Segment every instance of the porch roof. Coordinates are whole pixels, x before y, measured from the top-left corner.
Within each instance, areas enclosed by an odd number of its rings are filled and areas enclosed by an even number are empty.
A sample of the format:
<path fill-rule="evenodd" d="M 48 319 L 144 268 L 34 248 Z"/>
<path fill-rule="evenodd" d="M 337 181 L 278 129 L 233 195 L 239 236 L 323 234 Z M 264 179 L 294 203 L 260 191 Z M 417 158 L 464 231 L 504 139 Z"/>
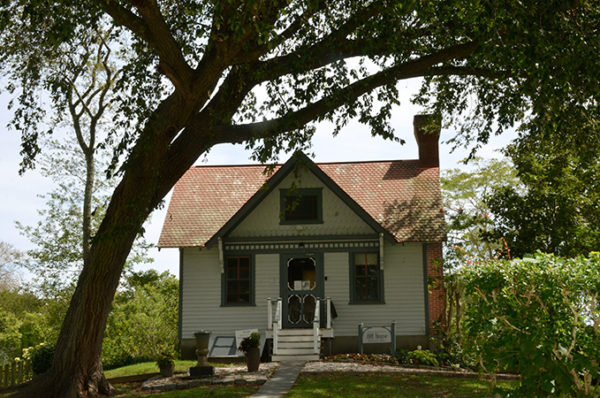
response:
<path fill-rule="evenodd" d="M 314 163 L 308 159 L 310 168 L 314 169 L 334 186 L 340 189 L 354 202 L 355 208 L 379 225 L 386 234 L 399 242 L 442 242 L 445 238 L 445 228 L 442 199 L 439 181 L 439 168 L 423 166 L 419 160 L 400 160 L 356 162 Z M 190 168 L 175 185 L 159 241 L 158 247 L 185 247 L 204 246 L 245 208 L 249 206 L 249 201 L 259 199 L 266 182 L 275 180 L 288 170 L 291 159 L 284 165 L 277 165 L 270 176 L 265 173 L 265 165 L 197 166 Z M 268 189 L 274 189 L 275 184 Z"/>

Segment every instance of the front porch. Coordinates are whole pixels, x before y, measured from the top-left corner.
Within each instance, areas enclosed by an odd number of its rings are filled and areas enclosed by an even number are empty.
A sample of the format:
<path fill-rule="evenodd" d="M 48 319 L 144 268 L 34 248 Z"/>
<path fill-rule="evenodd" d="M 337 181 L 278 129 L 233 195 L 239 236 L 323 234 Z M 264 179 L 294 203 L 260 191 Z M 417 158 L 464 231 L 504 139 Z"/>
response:
<path fill-rule="evenodd" d="M 334 332 L 332 326 L 332 315 L 331 298 L 317 298 L 311 296 L 310 304 L 315 304 L 303 307 L 301 316 L 304 321 L 312 323 L 312 328 L 295 327 L 294 324 L 300 324 L 299 320 L 295 322 L 290 319 L 283 320 L 283 302 L 281 298 L 274 299 L 267 298 L 267 318 L 266 339 L 272 339 L 273 348 L 272 361 L 313 360 L 318 360 L 321 350 L 321 342 L 323 338 L 334 338 Z M 292 311 L 285 311 L 289 319 Z M 290 327 L 283 328 L 284 324 Z M 290 300 L 285 304 L 290 305 Z M 321 308 L 324 303 L 324 309 Z"/>

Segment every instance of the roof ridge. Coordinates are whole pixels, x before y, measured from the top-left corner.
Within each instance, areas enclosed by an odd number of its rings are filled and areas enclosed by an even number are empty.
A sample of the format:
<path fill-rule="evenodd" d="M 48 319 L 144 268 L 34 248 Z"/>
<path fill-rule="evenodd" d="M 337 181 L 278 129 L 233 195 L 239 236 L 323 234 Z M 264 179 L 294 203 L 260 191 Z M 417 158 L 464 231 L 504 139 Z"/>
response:
<path fill-rule="evenodd" d="M 383 160 L 378 160 L 356 161 L 343 161 L 321 162 L 314 162 L 318 165 L 325 164 L 356 164 L 379 163 L 400 162 L 410 162 L 419 161 L 419 159 L 387 159 Z"/>
<path fill-rule="evenodd" d="M 348 164 L 369 164 L 378 163 L 401 162 L 418 162 L 420 159 L 383 159 L 381 160 L 352 161 L 337 161 L 313 162 L 318 165 Z M 192 165 L 193 168 L 222 168 L 245 167 L 266 167 L 271 166 L 278 167 L 283 166 L 284 163 L 268 164 L 256 163 L 254 164 L 230 164 L 208 165 Z M 424 167 L 427 168 L 432 168 L 430 167 Z"/>

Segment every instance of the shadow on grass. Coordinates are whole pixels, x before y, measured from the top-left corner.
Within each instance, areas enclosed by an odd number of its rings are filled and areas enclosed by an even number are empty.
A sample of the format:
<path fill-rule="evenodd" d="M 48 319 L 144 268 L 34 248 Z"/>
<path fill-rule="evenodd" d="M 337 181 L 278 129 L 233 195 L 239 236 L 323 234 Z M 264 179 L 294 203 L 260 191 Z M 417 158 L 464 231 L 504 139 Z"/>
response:
<path fill-rule="evenodd" d="M 317 397 L 363 398 L 367 397 L 405 397 L 409 398 L 426 397 L 484 397 L 493 396 L 489 382 L 472 379 L 449 377 L 375 374 L 336 374 L 323 375 L 301 375 L 286 398 Z M 520 381 L 503 381 L 498 384 L 499 389 L 506 392 L 516 389 Z"/>
<path fill-rule="evenodd" d="M 140 383 L 131 383 L 127 384 L 119 384 L 115 386 L 120 394 L 113 396 L 117 398 L 151 397 L 164 398 L 200 398 L 204 397 L 225 398 L 236 398 L 247 397 L 257 391 L 261 387 L 258 385 L 234 386 L 225 386 L 221 385 L 217 386 L 205 386 L 197 387 L 185 390 L 179 390 L 147 394 L 149 393 L 140 391 Z"/>

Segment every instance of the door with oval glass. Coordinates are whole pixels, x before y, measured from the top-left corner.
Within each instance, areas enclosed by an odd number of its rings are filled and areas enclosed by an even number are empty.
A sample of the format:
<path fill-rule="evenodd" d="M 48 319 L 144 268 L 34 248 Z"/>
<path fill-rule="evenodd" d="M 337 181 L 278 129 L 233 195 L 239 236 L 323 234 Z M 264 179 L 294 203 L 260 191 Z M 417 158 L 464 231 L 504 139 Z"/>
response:
<path fill-rule="evenodd" d="M 323 297 L 324 288 L 323 283 L 323 265 L 319 255 L 311 253 L 309 254 L 299 254 L 281 255 L 281 269 L 280 273 L 281 279 L 281 295 L 283 302 L 283 328 L 311 328 L 314 317 L 317 298 Z"/>

